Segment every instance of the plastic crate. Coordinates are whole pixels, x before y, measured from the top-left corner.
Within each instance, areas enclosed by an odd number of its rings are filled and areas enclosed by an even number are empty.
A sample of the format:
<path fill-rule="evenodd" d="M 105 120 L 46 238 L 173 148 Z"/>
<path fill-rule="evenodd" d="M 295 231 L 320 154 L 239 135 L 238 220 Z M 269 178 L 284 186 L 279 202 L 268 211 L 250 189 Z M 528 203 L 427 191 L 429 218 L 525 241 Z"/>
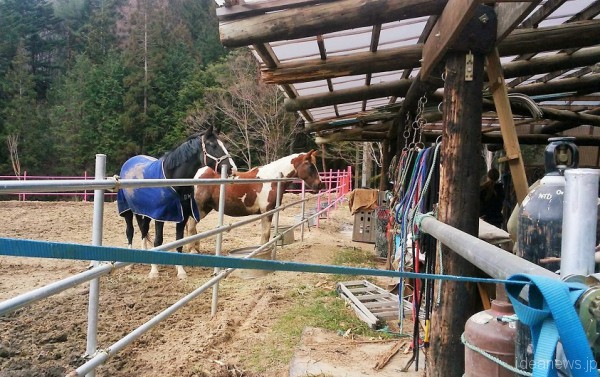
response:
<path fill-rule="evenodd" d="M 352 241 L 370 243 L 375 243 L 376 239 L 376 215 L 374 210 L 370 211 L 361 211 L 357 212 L 354 216 L 354 220 Z"/>

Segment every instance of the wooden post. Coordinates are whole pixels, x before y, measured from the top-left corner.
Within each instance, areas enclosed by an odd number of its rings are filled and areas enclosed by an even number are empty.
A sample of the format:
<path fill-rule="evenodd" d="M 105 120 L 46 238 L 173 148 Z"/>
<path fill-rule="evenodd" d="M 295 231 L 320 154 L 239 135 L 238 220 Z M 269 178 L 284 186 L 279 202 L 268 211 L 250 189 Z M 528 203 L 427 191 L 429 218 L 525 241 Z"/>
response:
<path fill-rule="evenodd" d="M 465 52 L 449 52 L 446 61 L 446 77 L 444 95 L 443 135 L 441 157 L 439 212 L 438 217 L 440 221 L 477 237 L 478 230 L 480 165 L 475 161 L 479 161 L 481 152 L 481 130 L 482 96 L 484 73 L 484 54 L 473 53 L 472 81 L 465 81 L 466 56 Z M 443 281 L 440 305 L 435 307 L 432 318 L 431 339 L 427 368 L 428 376 L 451 377 L 461 377 L 464 372 L 464 348 L 460 339 L 467 319 L 476 312 L 477 294 L 477 285 L 473 283 L 462 283 Z M 477 268 L 444 246 L 442 252 L 443 274 L 462 276 L 474 276 Z"/>
<path fill-rule="evenodd" d="M 379 185 L 379 191 L 383 191 L 387 190 L 389 185 L 387 175 L 388 177 L 388 173 L 389 165 L 391 161 L 389 149 L 389 140 L 383 140 L 381 161 L 382 161 L 381 173 Z"/>
<path fill-rule="evenodd" d="M 521 204 L 529 191 L 524 164 L 514 123 L 513 116 L 503 75 L 500 59 L 497 50 L 495 50 L 487 56 L 487 68 L 490 84 L 490 88 L 493 94 L 494 101 L 500 124 L 506 156 L 510 169 L 518 203 Z"/>

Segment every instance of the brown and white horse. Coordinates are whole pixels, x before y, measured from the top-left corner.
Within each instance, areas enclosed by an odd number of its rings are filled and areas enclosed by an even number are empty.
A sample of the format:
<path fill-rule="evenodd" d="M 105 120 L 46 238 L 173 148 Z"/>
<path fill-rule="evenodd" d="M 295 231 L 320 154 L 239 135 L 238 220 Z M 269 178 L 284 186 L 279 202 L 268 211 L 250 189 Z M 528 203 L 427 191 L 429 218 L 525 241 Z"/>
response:
<path fill-rule="evenodd" d="M 308 152 L 290 155 L 263 166 L 258 167 L 246 172 L 237 172 L 234 178 L 249 179 L 255 178 L 268 179 L 273 179 L 281 177 L 288 178 L 301 178 L 311 190 L 317 191 L 325 187 L 320 179 L 316 165 L 316 151 L 312 150 Z M 224 213 L 227 215 L 236 217 L 260 214 L 273 209 L 276 204 L 277 182 L 267 182 L 263 183 L 233 184 L 226 185 Z M 219 201 L 220 185 L 196 185 L 194 189 L 194 196 L 200 212 L 200 219 L 211 211 L 219 209 Z M 261 243 L 266 243 L 270 237 L 272 216 L 267 216 L 261 219 L 262 230 Z M 220 174 L 208 167 L 198 169 L 195 179 L 211 179 L 220 178 Z M 187 227 L 188 235 L 196 235 L 196 222 L 191 217 Z M 190 245 L 190 250 L 199 251 L 198 241 Z M 281 194 L 292 182 L 283 182 Z"/>

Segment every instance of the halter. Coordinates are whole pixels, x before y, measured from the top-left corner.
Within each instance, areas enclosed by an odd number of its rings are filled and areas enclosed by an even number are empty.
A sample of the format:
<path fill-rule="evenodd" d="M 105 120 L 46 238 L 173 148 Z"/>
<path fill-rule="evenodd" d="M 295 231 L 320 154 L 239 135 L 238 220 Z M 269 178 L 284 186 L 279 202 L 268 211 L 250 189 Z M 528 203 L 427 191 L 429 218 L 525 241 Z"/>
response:
<path fill-rule="evenodd" d="M 232 168 L 236 167 L 231 158 L 231 156 L 226 150 L 225 148 L 222 149 L 228 153 L 218 158 L 212 155 L 206 151 L 205 140 L 205 134 L 203 134 L 201 138 L 201 143 L 204 156 L 203 162 L 204 166 L 208 166 L 207 163 L 207 157 L 210 158 L 215 161 L 215 171 L 218 171 L 219 164 L 223 161 L 227 159 L 230 159 Z"/>

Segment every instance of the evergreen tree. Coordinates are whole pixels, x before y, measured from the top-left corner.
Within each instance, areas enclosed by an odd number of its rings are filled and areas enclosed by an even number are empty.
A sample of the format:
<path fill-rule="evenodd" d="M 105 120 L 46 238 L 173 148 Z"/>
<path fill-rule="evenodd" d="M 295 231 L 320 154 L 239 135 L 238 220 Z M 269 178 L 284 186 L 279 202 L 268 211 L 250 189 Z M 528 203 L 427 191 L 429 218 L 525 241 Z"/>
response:
<path fill-rule="evenodd" d="M 35 85 L 34 78 L 29 69 L 27 52 L 22 44 L 17 47 L 15 57 L 2 82 L 2 89 L 6 96 L 6 102 L 4 107 L 0 112 L 0 117 L 4 120 L 2 132 L 2 145 L 6 146 L 6 139 L 11 137 L 19 139 L 19 148 L 18 152 L 23 170 L 35 173 L 42 174 L 49 164 L 45 163 L 52 154 L 47 132 L 45 132 L 36 99 Z M 5 153 L 2 163 L 2 169 L 5 173 L 10 171 L 9 162 Z M 1 148 L 6 151 L 5 147 Z"/>
<path fill-rule="evenodd" d="M 44 0 L 2 0 L 0 6 L 0 75 L 5 75 L 16 54 L 19 43 L 24 42 L 24 47 L 27 52 L 29 68 L 34 77 L 35 87 L 38 99 L 44 99 L 52 79 L 56 76 L 62 63 L 59 51 L 63 43 L 60 20 L 55 15 L 51 4 Z"/>

